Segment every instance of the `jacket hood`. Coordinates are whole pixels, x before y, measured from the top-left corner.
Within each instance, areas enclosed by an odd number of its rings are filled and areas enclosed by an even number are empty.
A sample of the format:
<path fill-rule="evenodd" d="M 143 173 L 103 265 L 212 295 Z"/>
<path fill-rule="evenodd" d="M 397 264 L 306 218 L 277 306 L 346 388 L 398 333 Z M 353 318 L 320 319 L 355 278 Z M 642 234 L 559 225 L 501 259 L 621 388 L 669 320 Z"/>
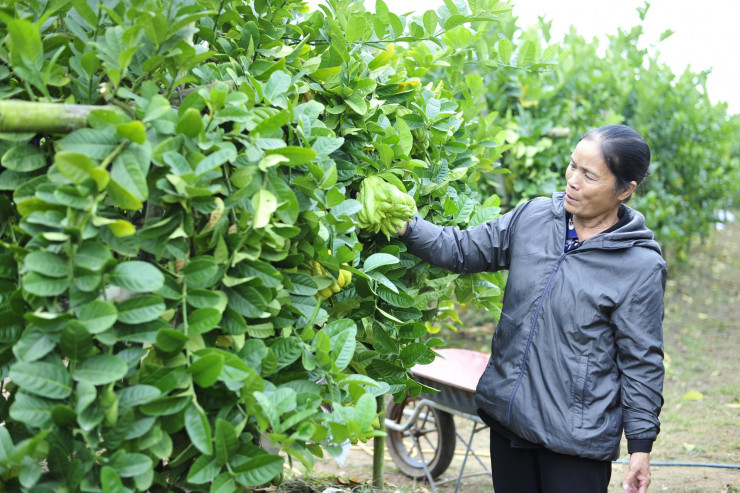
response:
<path fill-rule="evenodd" d="M 595 248 L 617 249 L 633 247 L 643 247 L 654 251 L 662 255 L 659 244 L 655 241 L 653 232 L 646 226 L 645 217 L 638 211 L 629 207 L 625 203 L 620 206 L 629 219 L 627 223 L 618 229 L 605 234 L 601 234 L 597 235 L 588 241 L 584 246 L 588 245 Z M 565 212 L 564 205 L 565 192 L 555 192 L 552 196 L 552 212 L 557 217 L 564 217 Z"/>

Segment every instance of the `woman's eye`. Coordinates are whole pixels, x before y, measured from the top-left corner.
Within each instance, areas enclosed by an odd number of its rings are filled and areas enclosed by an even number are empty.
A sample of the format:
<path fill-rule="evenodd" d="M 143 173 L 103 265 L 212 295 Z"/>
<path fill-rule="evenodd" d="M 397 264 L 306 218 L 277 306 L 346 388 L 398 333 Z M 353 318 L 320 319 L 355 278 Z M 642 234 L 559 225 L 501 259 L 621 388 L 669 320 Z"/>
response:
<path fill-rule="evenodd" d="M 590 181 L 594 181 L 594 178 L 590 175 L 586 174 L 585 177 L 586 179 Z"/>

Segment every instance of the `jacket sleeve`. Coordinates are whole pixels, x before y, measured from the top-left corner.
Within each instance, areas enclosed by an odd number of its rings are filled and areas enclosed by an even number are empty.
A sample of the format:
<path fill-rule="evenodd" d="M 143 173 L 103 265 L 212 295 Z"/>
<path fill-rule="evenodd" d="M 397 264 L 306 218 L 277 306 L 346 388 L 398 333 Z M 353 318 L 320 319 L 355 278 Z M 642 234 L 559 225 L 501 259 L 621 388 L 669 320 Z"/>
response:
<path fill-rule="evenodd" d="M 662 388 L 664 379 L 662 322 L 664 309 L 664 296 L 666 277 L 665 263 L 653 273 L 613 312 L 612 321 L 614 325 L 617 348 L 617 364 L 621 373 L 621 403 L 623 410 L 623 424 L 630 452 L 635 451 L 649 452 L 652 444 L 660 430 L 659 414 L 663 404 Z"/>
<path fill-rule="evenodd" d="M 405 235 L 401 238 L 407 246 L 409 252 L 434 265 L 462 274 L 507 269 L 510 261 L 510 251 L 512 240 L 512 231 L 518 217 L 523 210 L 521 206 L 496 219 L 464 230 L 453 227 L 439 227 L 417 216 L 412 220 Z"/>

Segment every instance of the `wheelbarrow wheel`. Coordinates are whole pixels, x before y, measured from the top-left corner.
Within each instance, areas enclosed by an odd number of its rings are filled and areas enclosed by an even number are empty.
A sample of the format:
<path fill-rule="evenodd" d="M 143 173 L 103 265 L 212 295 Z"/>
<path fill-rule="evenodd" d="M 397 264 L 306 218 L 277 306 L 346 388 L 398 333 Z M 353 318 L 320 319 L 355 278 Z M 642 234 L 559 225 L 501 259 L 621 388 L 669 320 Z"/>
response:
<path fill-rule="evenodd" d="M 456 442 L 456 437 L 454 420 L 451 414 L 433 407 L 426 404 L 421 404 L 422 408 L 412 424 L 404 431 L 396 431 L 386 428 L 386 445 L 393 460 L 404 475 L 417 480 L 426 479 L 424 464 L 429 471 L 432 478 L 436 478 L 447 469 L 454 455 Z M 419 404 L 418 399 L 409 398 L 400 403 L 390 402 L 386 410 L 386 418 L 400 424 L 406 424 L 413 414 Z M 420 456 L 419 446 L 420 446 L 424 463 Z"/>

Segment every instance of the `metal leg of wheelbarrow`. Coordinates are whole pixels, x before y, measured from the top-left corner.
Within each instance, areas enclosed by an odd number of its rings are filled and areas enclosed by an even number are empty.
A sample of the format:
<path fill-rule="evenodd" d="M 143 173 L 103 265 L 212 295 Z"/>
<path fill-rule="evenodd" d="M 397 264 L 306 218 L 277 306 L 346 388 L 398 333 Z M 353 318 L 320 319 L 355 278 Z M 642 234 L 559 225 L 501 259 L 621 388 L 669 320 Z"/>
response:
<path fill-rule="evenodd" d="M 430 471 L 423 456 L 422 448 L 418 437 L 413 435 L 413 439 L 418 451 L 420 461 L 425 474 L 433 492 L 433 493 L 437 493 L 435 482 L 431 475 Z"/>
<path fill-rule="evenodd" d="M 466 450 L 461 468 L 457 480 L 455 491 L 455 493 L 458 493 L 464 473 L 468 457 L 471 453 L 483 467 L 487 471 L 481 473 L 467 475 L 469 476 L 484 474 L 490 474 L 488 467 L 475 452 L 472 448 L 473 444 L 473 439 L 476 433 L 489 427 L 474 420 L 474 425 L 467 443 L 457 431 L 456 433 L 458 438 L 466 444 Z"/>

